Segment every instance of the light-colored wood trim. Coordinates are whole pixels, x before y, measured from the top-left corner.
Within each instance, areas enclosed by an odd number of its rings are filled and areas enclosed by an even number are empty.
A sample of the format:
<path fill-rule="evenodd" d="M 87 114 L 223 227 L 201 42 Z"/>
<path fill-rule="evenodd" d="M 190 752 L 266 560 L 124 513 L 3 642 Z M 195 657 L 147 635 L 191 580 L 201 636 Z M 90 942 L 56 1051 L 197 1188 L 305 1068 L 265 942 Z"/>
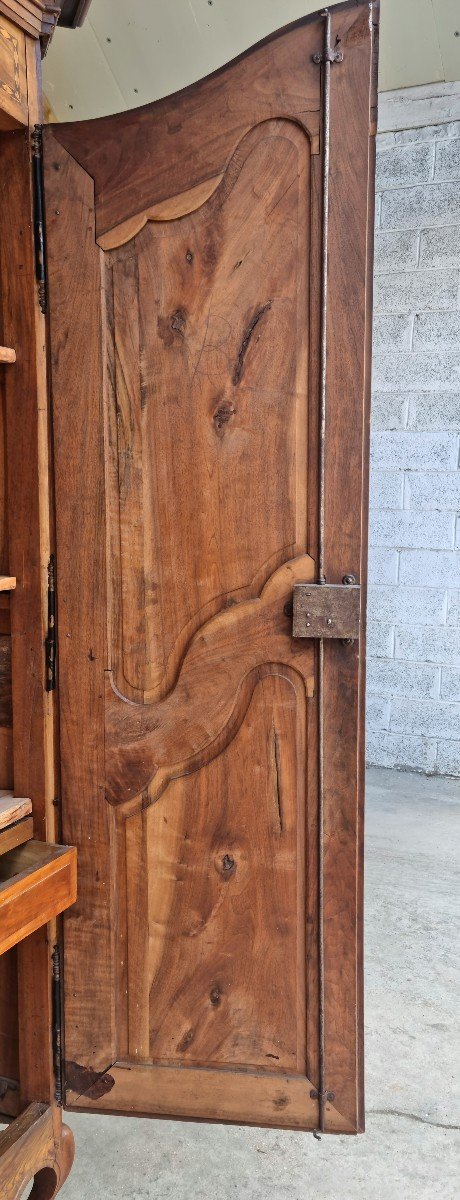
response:
<path fill-rule="evenodd" d="M 1 855 L 23 844 L 33 837 L 33 821 L 31 816 L 27 816 L 17 821 L 10 826 L 0 831 L 0 855 Z"/>
<path fill-rule="evenodd" d="M 76 900 L 76 849 L 58 846 L 32 840 L 0 857 L 0 955 L 28 936 L 69 907 Z"/>
<path fill-rule="evenodd" d="M 0 363 L 10 364 L 16 362 L 16 353 L 14 349 L 4 346 L 0 346 Z"/>
<path fill-rule="evenodd" d="M 0 576 L 0 592 L 8 592 L 16 589 L 16 577 L 12 576 Z"/>
<path fill-rule="evenodd" d="M 31 815 L 32 811 L 32 804 L 30 799 L 14 797 L 9 791 L 0 789 L 0 830 L 4 829 L 18 821 L 22 818 Z"/>

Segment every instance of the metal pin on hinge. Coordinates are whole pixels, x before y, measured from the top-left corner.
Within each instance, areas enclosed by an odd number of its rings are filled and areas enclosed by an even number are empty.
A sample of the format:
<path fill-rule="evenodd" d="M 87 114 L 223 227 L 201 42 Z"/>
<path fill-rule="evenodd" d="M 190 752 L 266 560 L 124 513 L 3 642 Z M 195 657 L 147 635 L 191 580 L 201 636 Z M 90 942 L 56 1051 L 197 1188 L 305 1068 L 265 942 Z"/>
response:
<path fill-rule="evenodd" d="M 47 692 L 55 690 L 56 684 L 56 630 L 55 607 L 55 559 L 53 553 L 50 557 L 48 565 L 48 629 L 45 644 L 45 654 L 46 672 L 45 687 Z"/>

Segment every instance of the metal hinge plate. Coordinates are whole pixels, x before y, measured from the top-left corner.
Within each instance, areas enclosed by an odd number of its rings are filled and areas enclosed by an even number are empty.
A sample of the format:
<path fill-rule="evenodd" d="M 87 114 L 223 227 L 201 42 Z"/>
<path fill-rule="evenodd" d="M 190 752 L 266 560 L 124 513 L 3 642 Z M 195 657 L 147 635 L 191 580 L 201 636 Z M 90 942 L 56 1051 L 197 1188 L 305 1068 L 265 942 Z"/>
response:
<path fill-rule="evenodd" d="M 300 583 L 295 586 L 293 592 L 293 625 L 292 634 L 294 638 L 333 638 L 345 640 L 358 638 L 360 629 L 360 585 L 346 583 L 341 585 Z"/>

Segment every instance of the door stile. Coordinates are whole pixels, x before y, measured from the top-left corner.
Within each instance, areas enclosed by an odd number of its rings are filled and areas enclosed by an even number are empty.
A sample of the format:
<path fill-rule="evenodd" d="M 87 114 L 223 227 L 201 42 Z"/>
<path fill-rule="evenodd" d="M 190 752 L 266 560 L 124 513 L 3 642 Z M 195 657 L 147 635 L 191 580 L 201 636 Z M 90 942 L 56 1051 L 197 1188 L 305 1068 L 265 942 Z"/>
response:
<path fill-rule="evenodd" d="M 331 68 L 328 294 L 327 331 L 327 436 L 325 459 L 325 560 L 329 583 L 341 583 L 345 575 L 354 575 L 358 583 L 365 582 L 367 539 L 361 505 L 367 494 L 367 464 L 370 399 L 371 276 L 373 239 L 373 179 L 376 89 L 374 40 L 378 15 L 378 3 L 362 8 L 349 40 L 342 36 L 343 64 Z M 358 1131 L 363 1128 L 362 1021 L 362 918 L 364 767 L 364 676 L 365 588 L 361 587 L 361 640 L 347 646 L 335 641 L 324 644 L 324 1071 L 327 1090 L 333 1091 L 342 1113 Z M 341 14 L 331 11 L 331 46 L 341 34 Z"/>

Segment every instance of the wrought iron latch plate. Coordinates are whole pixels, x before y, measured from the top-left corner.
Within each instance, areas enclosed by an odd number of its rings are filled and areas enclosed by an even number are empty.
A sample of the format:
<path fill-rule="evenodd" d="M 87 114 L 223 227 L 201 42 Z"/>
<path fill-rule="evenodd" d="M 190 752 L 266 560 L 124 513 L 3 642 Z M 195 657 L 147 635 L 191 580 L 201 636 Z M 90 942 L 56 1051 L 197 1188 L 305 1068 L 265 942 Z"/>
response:
<path fill-rule="evenodd" d="M 358 638 L 360 629 L 360 587 L 356 584 L 344 584 L 340 585 L 300 583 L 295 586 L 293 592 L 293 622 L 292 637 L 297 638 L 333 638 L 345 640 Z"/>

